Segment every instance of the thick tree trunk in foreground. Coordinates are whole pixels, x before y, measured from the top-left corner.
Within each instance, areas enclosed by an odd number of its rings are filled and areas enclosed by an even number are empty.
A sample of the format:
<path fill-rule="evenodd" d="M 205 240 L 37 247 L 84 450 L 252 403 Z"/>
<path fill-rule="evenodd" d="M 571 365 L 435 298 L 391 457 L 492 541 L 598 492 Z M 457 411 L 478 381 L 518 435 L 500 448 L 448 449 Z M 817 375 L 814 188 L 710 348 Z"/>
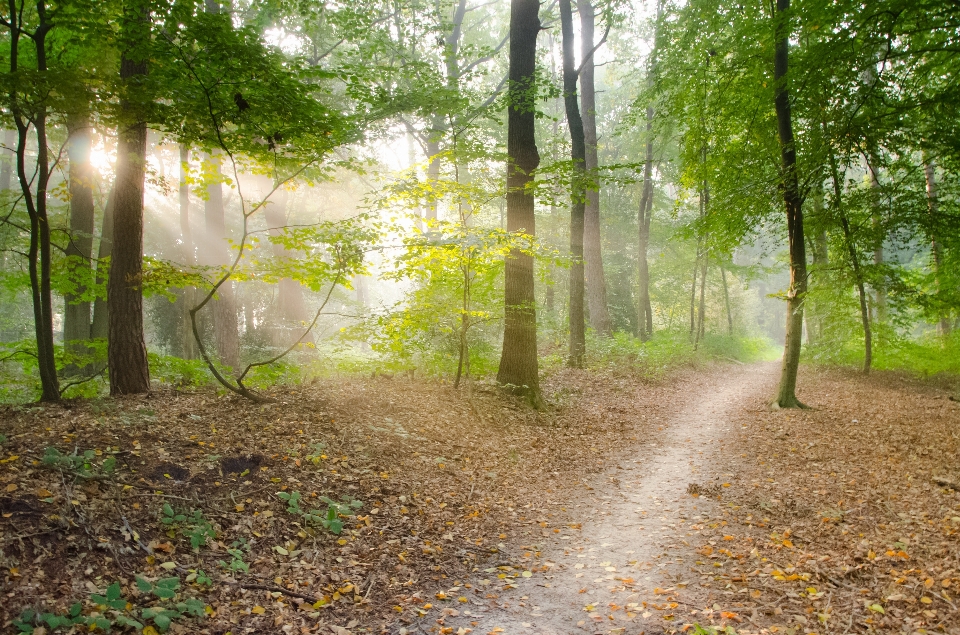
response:
<path fill-rule="evenodd" d="M 781 152 L 782 187 L 787 219 L 790 262 L 790 287 L 788 291 L 785 345 L 779 389 L 776 401 L 780 407 L 804 407 L 796 396 L 796 384 L 802 344 L 803 306 L 807 289 L 807 280 L 802 203 L 797 172 L 795 143 L 792 128 L 792 120 L 787 82 L 789 39 L 790 31 L 788 14 L 791 0 L 777 0 L 777 10 L 774 16 L 775 30 L 774 78 L 776 83 L 775 105 L 778 127 L 778 135 Z"/>
<path fill-rule="evenodd" d="M 148 360 L 144 338 L 142 300 L 143 205 L 146 158 L 147 126 L 141 115 L 125 101 L 120 105 L 123 114 L 118 135 L 113 237 L 113 248 L 107 294 L 108 304 L 108 363 L 111 395 L 149 392 L 150 386 Z M 136 78 L 147 74 L 147 62 L 139 55 L 132 55 L 127 50 L 121 58 L 120 78 L 128 86 L 135 86 Z M 146 0 L 141 0 L 132 6 L 124 26 L 141 35 L 140 42 L 149 27 L 146 21 L 148 13 Z M 138 40 L 128 33 L 128 41 L 135 46 Z"/>
<path fill-rule="evenodd" d="M 209 154 L 204 159 L 213 163 L 213 174 L 214 182 L 208 184 L 205 205 L 205 218 L 206 236 L 209 247 L 205 264 L 212 266 L 230 266 L 230 256 L 226 235 L 221 176 L 221 160 L 219 154 Z M 236 368 L 239 364 L 239 328 L 235 290 L 232 280 L 227 280 L 220 286 L 217 296 L 212 302 L 213 323 L 216 349 L 219 360 L 222 364 Z"/>
<path fill-rule="evenodd" d="M 584 251 L 586 290 L 591 327 L 601 336 L 610 336 L 613 329 L 607 301 L 607 288 L 603 265 L 601 241 L 600 195 L 597 171 L 598 165 L 598 143 L 596 123 L 595 76 L 594 52 L 595 10 L 590 0 L 580 0 L 578 5 L 581 27 L 581 60 L 582 68 L 580 72 L 581 110 L 585 147 L 584 167 L 588 181 L 586 191 L 584 215 Z"/>
<path fill-rule="evenodd" d="M 69 161 L 70 219 L 70 236 L 66 251 L 67 265 L 74 279 L 86 279 L 91 271 L 94 224 L 93 175 L 90 163 L 90 154 L 92 138 L 89 120 L 86 114 L 67 118 L 68 135 L 67 150 Z M 63 334 L 64 346 L 68 352 L 81 355 L 89 352 L 85 345 L 91 336 L 91 301 L 78 299 L 86 290 L 86 286 L 80 285 L 76 294 L 64 294 L 64 325 Z"/>
<path fill-rule="evenodd" d="M 573 166 L 571 181 L 571 217 L 570 250 L 571 263 L 569 283 L 569 349 L 568 366 L 582 368 L 585 351 L 584 269 L 585 161 L 586 152 L 584 130 L 577 97 L 577 75 L 574 63 L 574 41 L 571 0 L 560 0 L 563 60 L 563 88 L 565 109 L 571 140 L 571 155 Z"/>
<path fill-rule="evenodd" d="M 935 169 L 935 165 L 930 161 L 925 161 L 924 168 L 929 217 L 929 239 L 931 247 L 935 285 L 938 295 L 941 291 L 942 261 L 941 245 L 938 241 L 936 228 L 939 209 L 939 203 Z M 951 323 L 943 308 L 938 308 L 939 318 L 939 333 L 944 338 L 949 338 L 951 331 Z"/>
<path fill-rule="evenodd" d="M 535 98 L 536 39 L 541 27 L 538 16 L 539 0 L 511 0 L 508 107 L 507 230 L 513 232 L 523 231 L 535 236 L 534 196 L 527 188 L 539 163 L 535 132 Z M 505 323 L 502 353 L 497 378 L 499 383 L 513 386 L 526 397 L 536 409 L 543 406 L 539 387 L 533 257 L 514 250 L 505 262 Z"/>

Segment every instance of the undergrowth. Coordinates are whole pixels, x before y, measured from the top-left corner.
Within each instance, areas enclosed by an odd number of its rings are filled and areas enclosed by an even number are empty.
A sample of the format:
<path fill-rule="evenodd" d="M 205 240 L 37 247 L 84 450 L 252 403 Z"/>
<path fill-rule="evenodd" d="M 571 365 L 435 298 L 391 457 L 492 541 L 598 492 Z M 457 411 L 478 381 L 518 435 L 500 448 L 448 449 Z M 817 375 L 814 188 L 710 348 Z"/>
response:
<path fill-rule="evenodd" d="M 917 340 L 894 336 L 874 340 L 872 369 L 884 371 L 904 371 L 921 377 L 948 376 L 960 377 L 960 333 L 954 332 L 948 340 L 933 335 Z M 862 338 L 851 338 L 839 343 L 832 341 L 817 345 L 807 347 L 806 359 L 820 365 L 859 368 L 863 365 L 864 351 Z"/>

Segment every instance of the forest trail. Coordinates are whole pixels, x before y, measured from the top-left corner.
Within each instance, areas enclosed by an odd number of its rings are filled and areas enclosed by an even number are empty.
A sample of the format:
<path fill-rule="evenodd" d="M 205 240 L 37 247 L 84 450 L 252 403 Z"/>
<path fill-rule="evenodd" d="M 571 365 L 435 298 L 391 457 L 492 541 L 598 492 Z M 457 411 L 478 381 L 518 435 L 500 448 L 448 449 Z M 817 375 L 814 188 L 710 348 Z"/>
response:
<path fill-rule="evenodd" d="M 779 366 L 775 362 L 735 368 L 707 376 L 710 383 L 690 395 L 690 400 L 664 427 L 661 443 L 653 443 L 649 454 L 637 453 L 634 458 L 617 462 L 595 476 L 578 500 L 569 500 L 568 511 L 582 517 L 582 530 L 563 535 L 543 532 L 546 537 L 537 546 L 543 559 L 554 564 L 546 574 L 509 580 L 517 588 L 487 594 L 445 621 L 455 632 L 543 634 L 590 633 L 659 632 L 666 625 L 662 613 L 652 614 L 643 608 L 643 600 L 664 601 L 667 595 L 690 584 L 693 548 L 685 539 L 687 526 L 707 518 L 706 512 L 718 502 L 686 495 L 691 482 L 706 488 L 723 486 L 703 483 L 705 469 L 718 455 L 736 420 L 735 413 L 755 405 L 757 396 L 773 394 Z M 472 583 L 483 589 L 495 589 L 498 570 L 486 569 Z"/>

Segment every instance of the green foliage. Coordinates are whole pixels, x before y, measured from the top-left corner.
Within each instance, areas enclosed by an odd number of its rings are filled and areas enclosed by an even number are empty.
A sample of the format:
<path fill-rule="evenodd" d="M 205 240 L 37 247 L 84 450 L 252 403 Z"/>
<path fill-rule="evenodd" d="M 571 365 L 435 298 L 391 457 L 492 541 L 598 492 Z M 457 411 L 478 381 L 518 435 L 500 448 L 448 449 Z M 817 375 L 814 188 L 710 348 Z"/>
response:
<path fill-rule="evenodd" d="M 745 363 L 774 358 L 778 353 L 770 341 L 760 337 L 732 336 L 708 333 L 695 350 L 687 333 L 662 331 L 655 333 L 651 340 L 646 342 L 626 333 L 616 333 L 610 338 L 596 337 L 592 332 L 588 334 L 588 352 L 585 362 L 587 368 L 628 369 L 652 380 L 662 380 L 677 369 L 704 364 L 712 360 L 733 360 Z M 551 367 L 558 368 L 564 364 L 565 355 L 558 353 L 549 358 Z"/>
<path fill-rule="evenodd" d="M 81 453 L 77 447 L 71 454 L 64 454 L 54 446 L 47 446 L 40 463 L 46 467 L 69 472 L 79 478 L 95 478 L 112 475 L 116 469 L 116 457 L 108 456 L 99 462 L 96 450 L 86 450 Z"/>
<path fill-rule="evenodd" d="M 178 533 L 189 539 L 192 549 L 197 550 L 202 546 L 206 545 L 207 541 L 216 538 L 216 531 L 210 522 L 204 518 L 202 510 L 196 509 L 191 512 L 189 516 L 184 513 L 177 513 L 168 502 L 163 504 L 161 522 L 167 528 L 167 535 L 172 538 Z"/>
<path fill-rule="evenodd" d="M 362 507 L 362 502 L 346 497 L 340 503 L 325 496 L 318 497 L 320 501 L 328 504 L 325 513 L 318 509 L 305 510 L 300 507 L 301 495 L 298 491 L 288 492 L 277 492 L 277 496 L 287 504 L 287 512 L 301 517 L 306 524 L 311 526 L 320 527 L 334 534 L 339 535 L 344 527 L 340 517 L 353 517 L 352 512 Z"/>
<path fill-rule="evenodd" d="M 223 560 L 218 561 L 219 566 L 233 574 L 240 572 L 245 573 L 249 571 L 249 564 L 244 561 L 244 555 L 250 551 L 250 546 L 245 539 L 242 538 L 233 542 L 230 547 L 226 550 L 231 559 L 229 563 Z"/>
<path fill-rule="evenodd" d="M 25 609 L 12 623 L 20 633 L 33 633 L 39 625 L 51 631 L 74 629 L 79 626 L 91 631 L 98 630 L 109 633 L 113 628 L 131 627 L 141 631 L 150 620 L 160 632 L 166 632 L 174 621 L 187 617 L 204 618 L 206 605 L 196 598 L 177 599 L 180 581 L 177 577 L 163 578 L 153 582 L 136 575 L 136 586 L 142 595 L 135 601 L 124 596 L 120 582 L 115 582 L 106 588 L 103 594 L 93 593 L 88 597 L 96 610 L 87 615 L 83 614 L 83 603 L 75 602 L 65 614 L 61 614 Z M 140 607 L 135 604 L 147 602 L 150 594 L 160 602 L 152 606 Z"/>

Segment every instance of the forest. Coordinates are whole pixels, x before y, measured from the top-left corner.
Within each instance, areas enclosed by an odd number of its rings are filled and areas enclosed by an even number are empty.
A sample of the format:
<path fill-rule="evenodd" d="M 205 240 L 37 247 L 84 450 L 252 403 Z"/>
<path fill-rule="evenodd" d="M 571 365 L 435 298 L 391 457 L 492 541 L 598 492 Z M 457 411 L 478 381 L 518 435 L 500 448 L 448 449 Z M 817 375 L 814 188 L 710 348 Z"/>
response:
<path fill-rule="evenodd" d="M 618 633 L 960 633 L 960 497 L 960 11 L 952 0 L 775 0 L 735 3 L 722 0 L 10 0 L 0 10 L 0 589 L 0 633 L 253 633 Z"/>

